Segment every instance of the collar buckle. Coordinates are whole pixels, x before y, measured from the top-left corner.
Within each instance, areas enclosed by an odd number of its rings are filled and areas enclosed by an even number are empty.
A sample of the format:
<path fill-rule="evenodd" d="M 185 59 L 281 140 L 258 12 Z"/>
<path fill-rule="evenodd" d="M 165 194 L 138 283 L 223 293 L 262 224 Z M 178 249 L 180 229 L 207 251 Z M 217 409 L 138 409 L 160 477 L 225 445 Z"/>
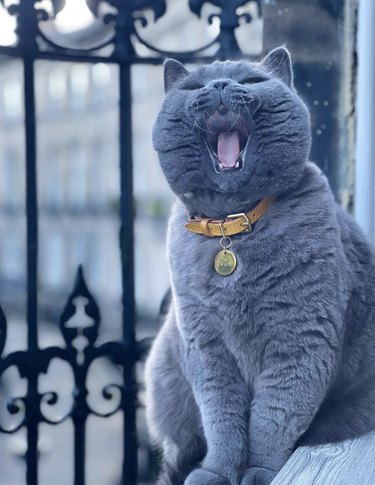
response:
<path fill-rule="evenodd" d="M 236 213 L 238 214 L 233 214 L 227 215 L 227 218 L 230 219 L 242 218 L 243 219 L 243 223 L 242 221 L 241 226 L 246 227 L 246 230 L 243 232 L 251 232 L 252 230 L 251 223 L 246 213 Z"/>

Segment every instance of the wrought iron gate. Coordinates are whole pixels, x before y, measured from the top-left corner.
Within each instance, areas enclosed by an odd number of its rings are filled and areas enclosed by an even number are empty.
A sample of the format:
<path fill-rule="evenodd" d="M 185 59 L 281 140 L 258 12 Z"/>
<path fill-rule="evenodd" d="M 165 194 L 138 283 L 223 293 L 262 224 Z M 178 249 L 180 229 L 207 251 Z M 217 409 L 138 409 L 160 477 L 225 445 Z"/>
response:
<path fill-rule="evenodd" d="M 8 403 L 8 412 L 18 418 L 16 425 L 10 428 L 1 423 L 0 432 L 13 433 L 22 428 L 27 429 L 26 484 L 38 485 L 38 430 L 41 423 L 55 425 L 70 418 L 74 426 L 74 485 L 85 485 L 85 428 L 88 417 L 93 414 L 107 417 L 121 411 L 124 417 L 123 443 L 124 449 L 121 484 L 133 485 L 137 483 L 137 435 L 136 424 L 137 384 L 135 376 L 135 366 L 147 349 L 148 342 L 135 340 L 135 328 L 133 215 L 132 107 L 130 101 L 132 97 L 131 67 L 138 64 L 160 65 L 166 57 L 174 57 L 185 62 L 210 61 L 216 59 L 235 58 L 241 55 L 235 32 L 241 22 L 252 22 L 252 15 L 243 6 L 251 4 L 256 16 L 261 16 L 261 0 L 235 0 L 189 1 L 190 12 L 200 17 L 204 2 L 216 6 L 215 12 L 208 17 L 208 22 L 218 21 L 220 27 L 217 36 L 203 46 L 192 51 L 168 52 L 152 45 L 142 37 L 142 29 L 148 22 L 144 10 L 152 10 L 155 22 L 166 14 L 167 5 L 165 0 L 86 0 L 87 6 L 105 29 L 105 38 L 89 49 L 64 47 L 42 27 L 64 8 L 65 0 L 19 0 L 0 0 L 1 4 L 17 19 L 17 43 L 13 46 L 0 46 L 0 55 L 21 59 L 23 66 L 23 79 L 26 157 L 27 286 L 27 351 L 18 350 L 0 358 L 0 374 L 11 366 L 17 366 L 21 376 L 27 379 L 27 394 L 23 397 L 11 397 Z M 82 266 L 78 268 L 75 284 L 60 318 L 60 328 L 66 346 L 40 348 L 38 342 L 38 207 L 35 85 L 35 64 L 36 60 L 64 61 L 86 63 L 104 63 L 117 65 L 119 74 L 119 111 L 120 197 L 119 212 L 120 224 L 119 243 L 121 254 L 122 294 L 122 339 L 98 345 L 97 340 L 100 323 L 99 308 L 86 283 Z M 46 372 L 53 358 L 59 358 L 68 363 L 73 371 L 75 384 L 74 403 L 68 414 L 57 421 L 50 420 L 43 412 L 43 405 L 53 406 L 59 398 L 55 392 L 42 393 L 38 388 L 38 380 L 41 374 Z M 122 369 L 123 384 L 107 384 L 102 392 L 103 398 L 114 403 L 111 411 L 103 415 L 91 408 L 87 400 L 86 377 L 91 364 L 101 356 L 105 356 Z M 93 324 L 87 326 L 73 326 L 68 323 L 78 310 L 77 298 L 82 300 L 84 312 Z M 7 316 L 0 309 L 0 356 L 4 349 L 7 333 Z M 148 51 L 147 55 L 139 54 L 134 44 L 140 44 Z M 84 348 L 78 348 L 76 338 L 84 338 Z"/>

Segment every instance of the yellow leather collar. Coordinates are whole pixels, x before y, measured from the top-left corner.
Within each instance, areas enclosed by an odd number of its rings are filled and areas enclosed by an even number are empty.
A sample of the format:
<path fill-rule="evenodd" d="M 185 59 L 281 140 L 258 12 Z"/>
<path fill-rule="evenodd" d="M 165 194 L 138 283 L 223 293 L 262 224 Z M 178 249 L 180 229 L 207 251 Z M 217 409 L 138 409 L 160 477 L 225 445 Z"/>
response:
<path fill-rule="evenodd" d="M 252 211 L 245 213 L 241 213 L 228 215 L 224 220 L 217 220 L 206 218 L 202 218 L 197 216 L 188 219 L 188 221 L 185 225 L 186 229 L 198 234 L 200 234 L 211 237 L 219 236 L 224 237 L 246 232 L 251 232 L 251 226 L 256 222 L 264 215 L 274 199 L 273 197 L 267 197 L 260 202 Z"/>

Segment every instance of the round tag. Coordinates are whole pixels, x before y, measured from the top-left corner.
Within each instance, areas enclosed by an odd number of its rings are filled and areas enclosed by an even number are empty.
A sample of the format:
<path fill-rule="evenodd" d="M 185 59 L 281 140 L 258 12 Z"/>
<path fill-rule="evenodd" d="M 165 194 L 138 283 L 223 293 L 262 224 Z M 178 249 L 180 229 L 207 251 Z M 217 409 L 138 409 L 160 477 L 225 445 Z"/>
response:
<path fill-rule="evenodd" d="M 237 263 L 236 258 L 232 251 L 227 249 L 223 249 L 216 254 L 214 261 L 214 267 L 216 272 L 224 277 L 233 273 L 236 267 Z"/>

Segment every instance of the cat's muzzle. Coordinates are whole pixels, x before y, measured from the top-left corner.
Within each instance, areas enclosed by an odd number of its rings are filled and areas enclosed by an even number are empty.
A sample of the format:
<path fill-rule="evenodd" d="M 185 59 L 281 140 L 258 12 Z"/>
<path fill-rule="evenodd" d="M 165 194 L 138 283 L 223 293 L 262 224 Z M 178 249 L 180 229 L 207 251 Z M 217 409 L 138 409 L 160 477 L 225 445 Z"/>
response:
<path fill-rule="evenodd" d="M 211 158 L 215 172 L 218 173 L 225 171 L 237 171 L 243 169 L 250 138 L 250 134 L 248 125 L 245 119 L 241 114 L 230 111 L 218 110 L 206 120 L 206 131 L 204 135 L 204 141 Z"/>

